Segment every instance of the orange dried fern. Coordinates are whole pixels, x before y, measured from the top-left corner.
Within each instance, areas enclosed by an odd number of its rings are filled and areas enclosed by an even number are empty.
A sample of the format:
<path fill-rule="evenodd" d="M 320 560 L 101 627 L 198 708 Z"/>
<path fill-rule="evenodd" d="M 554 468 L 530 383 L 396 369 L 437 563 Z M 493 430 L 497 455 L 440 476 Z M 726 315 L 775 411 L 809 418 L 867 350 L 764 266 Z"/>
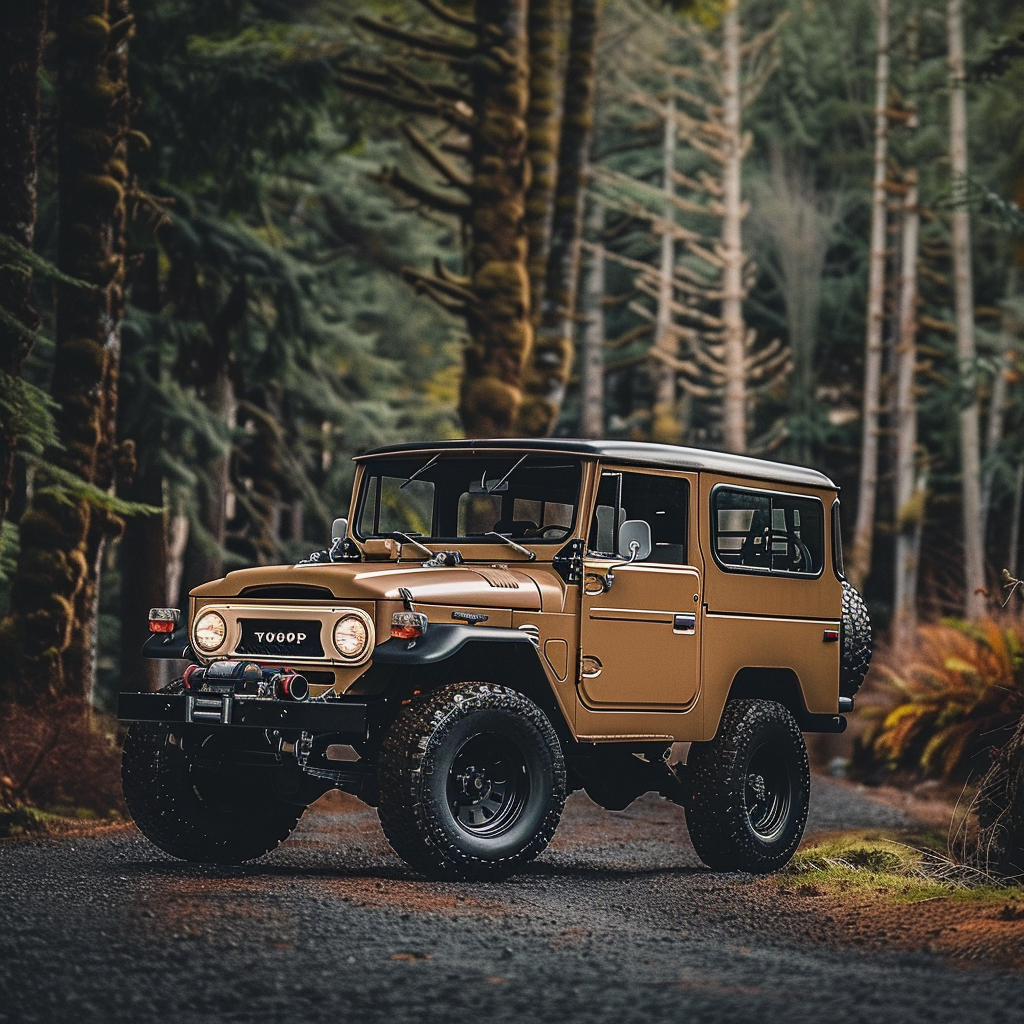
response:
<path fill-rule="evenodd" d="M 882 678 L 893 688 L 899 702 L 878 724 L 868 741 L 875 756 L 893 768 L 950 781 L 962 781 L 974 770 L 984 770 L 987 763 L 981 755 L 1007 741 L 1024 712 L 1024 626 L 987 621 L 977 624 L 951 621 L 919 627 L 916 642 L 904 660 L 897 664 L 891 658 L 882 668 Z"/>

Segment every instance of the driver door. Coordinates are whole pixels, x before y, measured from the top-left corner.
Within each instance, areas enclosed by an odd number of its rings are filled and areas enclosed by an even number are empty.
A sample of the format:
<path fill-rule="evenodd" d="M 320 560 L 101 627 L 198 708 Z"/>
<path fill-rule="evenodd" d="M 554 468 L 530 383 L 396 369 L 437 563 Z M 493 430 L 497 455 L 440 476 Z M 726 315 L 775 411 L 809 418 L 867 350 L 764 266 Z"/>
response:
<path fill-rule="evenodd" d="M 696 494 L 696 478 L 650 472 L 606 470 L 602 475 L 584 561 L 579 696 L 584 705 L 597 709 L 657 707 L 682 708 L 691 703 L 697 694 L 700 642 L 700 572 L 688 562 L 690 498 Z M 625 520 L 644 520 L 651 526 L 652 548 L 646 559 L 625 565 L 615 551 L 619 529 Z M 608 569 L 614 565 L 614 579 L 609 589 L 606 584 Z"/>

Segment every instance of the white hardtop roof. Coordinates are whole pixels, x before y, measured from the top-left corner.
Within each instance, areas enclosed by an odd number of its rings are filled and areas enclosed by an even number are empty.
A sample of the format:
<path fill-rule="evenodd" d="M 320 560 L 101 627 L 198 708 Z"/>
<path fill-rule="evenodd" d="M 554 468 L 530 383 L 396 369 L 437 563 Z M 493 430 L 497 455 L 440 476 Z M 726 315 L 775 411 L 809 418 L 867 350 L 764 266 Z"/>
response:
<path fill-rule="evenodd" d="M 655 443 L 618 440 L 588 440 L 552 438 L 548 439 L 473 439 L 400 444 L 382 447 L 356 457 L 357 461 L 397 455 L 432 454 L 447 452 L 466 454 L 490 452 L 503 449 L 554 454 L 570 454 L 622 463 L 683 470 L 712 472 L 784 484 L 838 490 L 837 485 L 823 473 L 809 468 L 704 449 Z"/>

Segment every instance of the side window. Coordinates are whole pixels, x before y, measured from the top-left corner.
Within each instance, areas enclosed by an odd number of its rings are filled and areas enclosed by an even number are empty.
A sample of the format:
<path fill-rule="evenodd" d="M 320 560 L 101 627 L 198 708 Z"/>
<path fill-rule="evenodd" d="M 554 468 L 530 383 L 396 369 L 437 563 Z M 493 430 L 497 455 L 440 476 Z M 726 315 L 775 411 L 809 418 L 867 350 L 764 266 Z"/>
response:
<path fill-rule="evenodd" d="M 817 577 L 822 571 L 824 555 L 824 517 L 822 503 L 814 498 L 719 486 L 712 492 L 712 526 L 714 555 L 720 566 L 729 571 L 755 571 Z"/>
<path fill-rule="evenodd" d="M 602 474 L 595 511 L 588 542 L 588 550 L 594 554 L 615 556 L 617 530 L 626 519 L 645 520 L 651 526 L 652 552 L 645 561 L 672 564 L 687 564 L 687 514 L 689 494 L 688 480 L 680 478 L 640 473 L 607 471 Z"/>

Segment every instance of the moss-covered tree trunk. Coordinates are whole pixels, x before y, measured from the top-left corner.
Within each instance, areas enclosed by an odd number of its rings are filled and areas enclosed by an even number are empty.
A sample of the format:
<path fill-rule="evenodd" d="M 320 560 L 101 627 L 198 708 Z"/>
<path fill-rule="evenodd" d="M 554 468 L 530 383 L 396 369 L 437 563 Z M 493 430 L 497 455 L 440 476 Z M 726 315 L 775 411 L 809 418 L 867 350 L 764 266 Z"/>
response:
<path fill-rule="evenodd" d="M 0 67 L 4 76 L 0 92 L 0 234 L 10 237 L 26 249 L 32 249 L 36 214 L 37 145 L 40 111 L 38 77 L 41 60 L 46 8 L 45 0 L 10 0 L 0 21 Z M 39 317 L 31 302 L 31 276 L 22 269 L 0 265 L 0 375 L 0 394 L 11 394 L 30 346 L 31 333 L 39 327 Z M 12 492 L 16 426 L 8 416 L 0 416 L 0 524 L 5 520 Z"/>
<path fill-rule="evenodd" d="M 58 263 L 61 271 L 95 286 L 92 290 L 59 287 L 55 368 L 50 392 L 60 407 L 57 424 L 61 447 L 47 453 L 51 463 L 102 489 L 110 488 L 114 473 L 117 374 L 123 304 L 129 105 L 126 56 L 131 20 L 125 0 L 61 0 L 57 16 L 59 125 L 58 130 L 59 213 Z M 0 627 L 0 646 L 11 654 L 2 667 L 19 698 L 27 701 L 51 693 L 88 696 L 93 665 L 98 566 L 104 540 L 117 525 L 110 516 L 81 498 L 60 494 L 39 475 L 32 504 L 21 523 L 21 550 L 11 593 L 11 614 Z"/>
<path fill-rule="evenodd" d="M 580 369 L 580 419 L 579 436 L 586 438 L 600 438 L 604 436 L 604 353 L 605 331 L 604 303 L 605 293 L 605 258 L 602 235 L 604 230 L 605 208 L 600 198 L 592 197 L 587 222 L 589 246 L 584 274 L 580 307 L 582 326 Z"/>
<path fill-rule="evenodd" d="M 167 605 L 168 524 L 166 515 L 141 515 L 128 517 L 117 555 L 120 574 L 120 628 L 119 689 L 153 691 L 166 683 L 166 663 L 142 657 L 142 644 L 148 634 L 148 609 Z M 134 443 L 139 455 L 133 476 L 118 479 L 118 495 L 125 500 L 157 507 L 164 506 L 164 480 L 159 458 L 165 443 L 163 425 L 139 412 L 151 394 L 144 380 L 159 381 L 161 370 L 158 351 L 147 343 L 140 331 L 125 332 L 122 350 L 122 365 L 126 376 L 122 378 L 118 406 L 120 444 Z M 161 301 L 156 249 L 147 252 L 132 278 L 132 305 L 152 313 L 159 312 Z M 144 433 L 133 435 L 129 424 L 145 424 Z"/>
<path fill-rule="evenodd" d="M 471 239 L 467 261 L 472 299 L 465 313 L 469 334 L 459 406 L 467 437 L 510 436 L 522 396 L 522 373 L 534 341 L 534 329 L 530 322 L 529 277 L 526 270 L 525 200 L 528 169 L 526 154 L 526 109 L 529 98 L 526 24 L 527 0 L 491 0 L 476 5 L 477 36 L 480 53 L 485 53 L 473 75 L 475 122 L 472 137 L 470 200 Z"/>
<path fill-rule="evenodd" d="M 529 103 L 527 115 L 530 182 L 526 195 L 526 221 L 529 249 L 528 261 L 531 290 L 531 304 L 535 328 L 539 318 L 549 257 L 554 198 L 557 176 L 564 80 L 561 69 L 564 46 L 563 29 L 565 0 L 530 0 L 528 26 L 530 71 L 529 84 Z"/>
<path fill-rule="evenodd" d="M 723 359 L 725 375 L 723 421 L 725 449 L 742 455 L 747 449 L 747 382 L 745 340 L 746 330 L 742 308 L 745 292 L 743 281 L 745 258 L 742 246 L 742 162 L 743 156 L 740 48 L 739 0 L 728 0 L 725 7 L 722 51 L 723 145 L 725 156 L 722 169 L 723 209 L 720 257 L 722 261 L 722 307 Z"/>
<path fill-rule="evenodd" d="M 475 123 L 472 135 L 471 236 L 467 262 L 473 299 L 465 311 L 469 336 L 460 395 L 460 411 L 467 437 L 511 435 L 521 400 L 523 371 L 533 346 L 525 221 L 525 194 L 528 181 L 527 139 L 528 73 L 527 0 L 490 0 L 476 4 L 477 35 L 480 51 L 487 54 L 474 74 Z"/>
<path fill-rule="evenodd" d="M 553 432 L 560 412 L 573 359 L 573 331 L 579 271 L 587 157 L 593 127 L 598 16 L 598 0 L 573 0 L 563 117 L 546 283 L 541 308 L 540 324 L 526 379 L 526 391 L 517 421 L 517 433 L 529 436 L 548 436 Z"/>

